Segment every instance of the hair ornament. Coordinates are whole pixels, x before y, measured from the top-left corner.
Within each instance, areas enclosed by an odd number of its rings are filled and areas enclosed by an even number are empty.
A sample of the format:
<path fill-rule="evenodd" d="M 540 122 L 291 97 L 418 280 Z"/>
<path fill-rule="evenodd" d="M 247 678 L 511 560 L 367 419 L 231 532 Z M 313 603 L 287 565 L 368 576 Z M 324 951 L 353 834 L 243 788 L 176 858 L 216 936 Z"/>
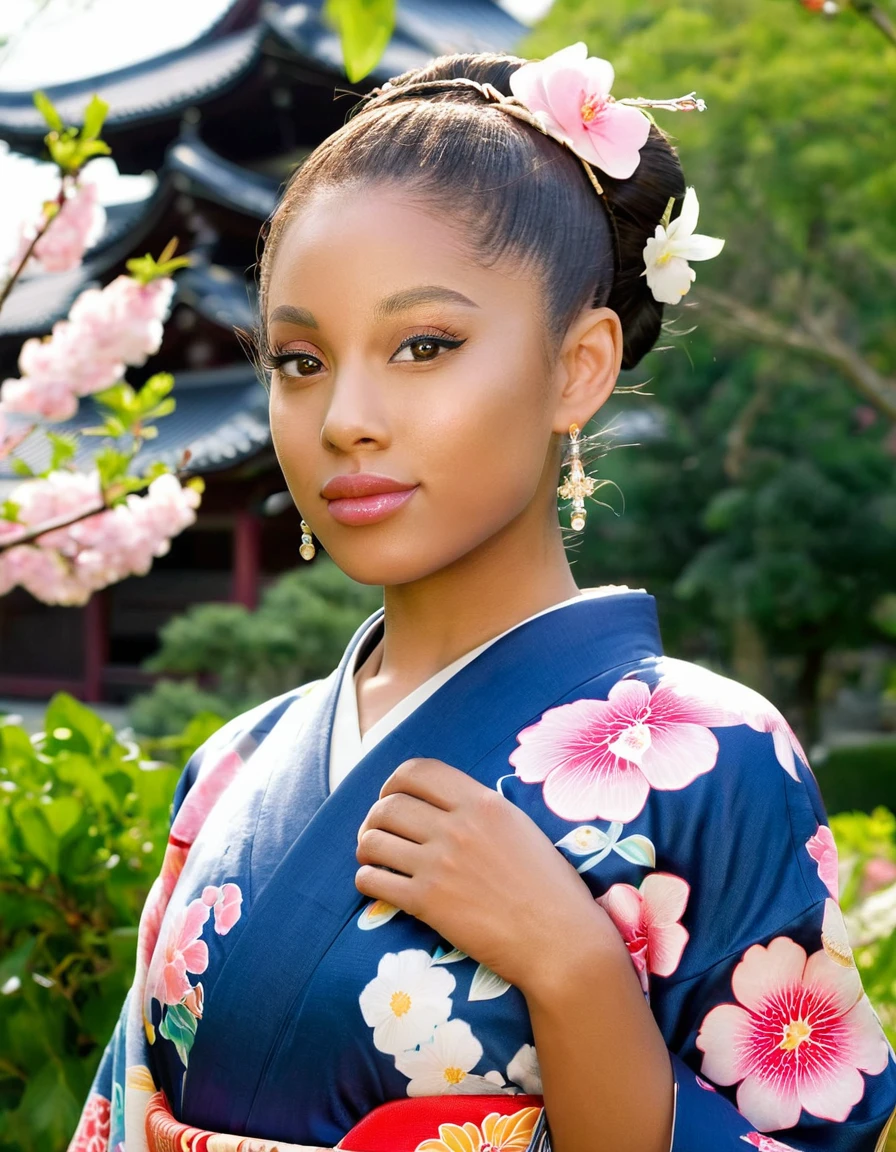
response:
<path fill-rule="evenodd" d="M 648 109 L 675 111 L 705 111 L 705 102 L 692 92 L 678 98 L 654 100 L 639 97 L 617 99 L 609 93 L 616 75 L 610 61 L 588 56 L 585 42 L 577 42 L 539 61 L 523 64 L 508 78 L 512 96 L 506 96 L 490 84 L 464 78 L 423 81 L 397 86 L 389 82 L 371 92 L 368 99 L 377 104 L 414 91 L 442 92 L 453 87 L 472 87 L 506 113 L 525 122 L 571 150 L 581 162 L 591 184 L 604 201 L 615 230 L 615 220 L 611 203 L 594 169 L 620 181 L 632 177 L 640 163 L 640 151 L 648 140 L 652 119 Z M 674 199 L 670 200 L 663 217 L 643 251 L 647 284 L 657 301 L 669 304 L 679 303 L 696 276 L 686 261 L 708 259 L 720 253 L 724 240 L 694 234 L 699 207 L 694 189 L 688 188 L 679 218 L 669 223 Z"/>

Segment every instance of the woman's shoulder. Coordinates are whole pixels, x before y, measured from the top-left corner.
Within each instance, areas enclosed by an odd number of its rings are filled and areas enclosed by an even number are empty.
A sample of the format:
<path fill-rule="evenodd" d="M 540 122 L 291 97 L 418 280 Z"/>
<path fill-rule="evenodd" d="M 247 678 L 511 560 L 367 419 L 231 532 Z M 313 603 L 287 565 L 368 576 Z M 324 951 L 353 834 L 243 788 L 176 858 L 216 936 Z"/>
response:
<path fill-rule="evenodd" d="M 184 768 L 175 795 L 175 812 L 179 809 L 181 801 L 199 779 L 214 776 L 228 778 L 249 762 L 253 754 L 269 737 L 279 724 L 286 723 L 300 727 L 307 713 L 319 695 L 330 687 L 338 669 L 328 676 L 309 681 L 249 708 L 228 720 L 193 751 Z"/>

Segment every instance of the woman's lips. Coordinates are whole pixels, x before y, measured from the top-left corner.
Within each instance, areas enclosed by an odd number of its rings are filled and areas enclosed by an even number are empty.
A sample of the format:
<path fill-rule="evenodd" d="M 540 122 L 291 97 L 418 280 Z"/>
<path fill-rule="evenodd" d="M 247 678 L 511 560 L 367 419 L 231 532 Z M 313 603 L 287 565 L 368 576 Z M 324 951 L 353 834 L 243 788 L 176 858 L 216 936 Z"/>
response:
<path fill-rule="evenodd" d="M 384 492 L 363 496 L 356 496 L 328 500 L 328 509 L 333 518 L 340 523 L 348 525 L 360 525 L 373 523 L 387 518 L 408 502 L 417 490 L 417 486 L 405 490 Z"/>

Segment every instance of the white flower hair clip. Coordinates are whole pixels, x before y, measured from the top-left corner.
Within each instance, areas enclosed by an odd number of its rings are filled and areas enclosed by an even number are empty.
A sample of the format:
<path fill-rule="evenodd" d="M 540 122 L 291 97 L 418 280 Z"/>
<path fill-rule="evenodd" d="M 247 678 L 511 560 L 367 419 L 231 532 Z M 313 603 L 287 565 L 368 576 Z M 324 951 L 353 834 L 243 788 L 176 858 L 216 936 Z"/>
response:
<path fill-rule="evenodd" d="M 618 180 L 632 177 L 640 162 L 640 152 L 649 137 L 651 118 L 645 109 L 654 108 L 676 111 L 705 111 L 705 103 L 692 93 L 672 100 L 616 99 L 609 94 L 616 74 L 609 60 L 588 56 L 586 44 L 580 41 L 542 60 L 524 65 L 511 75 L 509 83 L 516 102 L 531 114 L 538 128 L 566 146 L 582 160 L 597 191 L 606 198 L 606 194 L 592 172 L 593 167 Z M 653 237 L 648 240 L 643 252 L 648 287 L 657 301 L 676 305 L 688 291 L 696 275 L 687 260 L 706 260 L 720 254 L 725 240 L 694 234 L 700 205 L 693 187 L 688 187 L 679 217 L 669 223 L 675 198 L 671 198 Z"/>
<path fill-rule="evenodd" d="M 619 181 L 632 177 L 641 162 L 640 152 L 648 140 L 652 118 L 648 109 L 676 111 L 705 111 L 705 103 L 692 92 L 675 99 L 652 100 L 638 97 L 618 99 L 609 94 L 616 74 L 610 61 L 588 56 L 586 44 L 580 41 L 539 61 L 523 64 L 508 78 L 512 96 L 506 96 L 492 85 L 463 77 L 444 80 L 428 80 L 397 86 L 389 82 L 369 93 L 368 100 L 399 98 L 409 91 L 443 91 L 454 86 L 472 87 L 506 113 L 525 122 L 569 149 L 581 162 L 595 191 L 602 197 L 615 230 L 615 221 L 611 202 L 595 173 L 595 169 Z M 670 199 L 660 222 L 643 250 L 647 283 L 656 301 L 668 304 L 679 303 L 696 277 L 687 260 L 707 260 L 720 253 L 725 240 L 694 234 L 699 207 L 694 189 L 688 187 L 679 217 L 669 223 L 675 198 Z"/>

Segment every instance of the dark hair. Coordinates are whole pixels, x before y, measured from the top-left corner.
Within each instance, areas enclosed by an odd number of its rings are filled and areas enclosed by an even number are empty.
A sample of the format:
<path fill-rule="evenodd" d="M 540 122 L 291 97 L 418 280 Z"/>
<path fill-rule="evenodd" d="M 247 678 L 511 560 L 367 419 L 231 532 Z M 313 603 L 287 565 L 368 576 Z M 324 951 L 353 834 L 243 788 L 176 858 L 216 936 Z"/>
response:
<path fill-rule="evenodd" d="M 655 343 L 660 333 L 663 308 L 647 287 L 642 254 L 647 238 L 653 235 L 671 197 L 681 202 L 686 186 L 676 152 L 660 129 L 653 125 L 633 177 L 620 181 L 598 172 L 613 219 L 577 157 L 564 146 L 503 111 L 471 86 L 401 90 L 410 84 L 466 78 L 490 85 L 510 96 L 509 78 L 526 60 L 506 55 L 476 54 L 438 57 L 427 67 L 396 77 L 385 94 L 363 100 L 343 127 L 323 142 L 291 177 L 271 222 L 260 264 L 261 310 L 264 319 L 271 262 L 283 229 L 301 205 L 320 187 L 389 183 L 438 205 L 467 226 L 484 261 L 494 264 L 506 254 L 538 269 L 544 280 L 548 331 L 558 342 L 582 307 L 607 305 L 619 314 L 624 336 L 623 368 L 633 368 Z"/>

